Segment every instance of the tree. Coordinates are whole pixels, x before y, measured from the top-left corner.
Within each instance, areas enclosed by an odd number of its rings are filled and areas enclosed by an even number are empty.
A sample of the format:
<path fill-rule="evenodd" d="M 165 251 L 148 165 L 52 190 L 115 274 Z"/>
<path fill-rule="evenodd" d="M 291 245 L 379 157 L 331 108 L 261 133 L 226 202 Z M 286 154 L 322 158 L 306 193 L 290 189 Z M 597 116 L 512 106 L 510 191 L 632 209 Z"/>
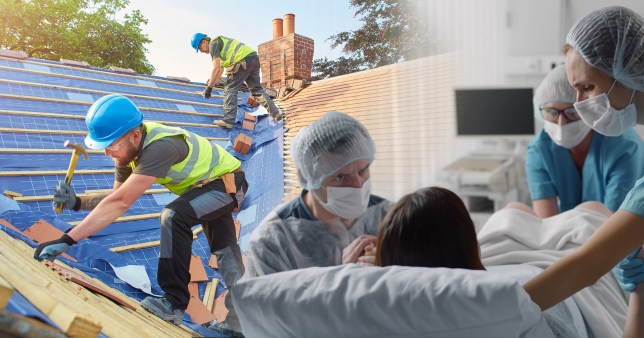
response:
<path fill-rule="evenodd" d="M 359 61 L 349 58 L 341 57 L 336 60 L 329 60 L 325 57 L 324 59 L 317 59 L 313 61 L 312 70 L 313 74 L 311 78 L 313 80 L 318 80 L 356 72 L 364 70 Z"/>
<path fill-rule="evenodd" d="M 319 59 L 315 60 L 313 66 L 313 72 L 317 78 L 325 78 L 410 60 L 428 56 L 438 51 L 437 42 L 432 36 L 430 26 L 426 19 L 427 15 L 427 0 L 351 0 L 351 6 L 357 8 L 354 16 L 364 23 L 358 30 L 341 32 L 332 36 L 328 40 L 332 41 L 332 49 L 342 45 L 342 50 L 348 57 L 342 57 L 335 61 Z M 334 63 L 339 69 L 331 69 L 327 67 Z"/>
<path fill-rule="evenodd" d="M 125 14 L 122 19 L 117 20 L 117 14 L 127 7 L 129 0 L 0 0 L 0 47 L 25 52 L 31 57 L 58 61 L 62 58 L 80 61 L 85 61 L 94 66 L 105 67 L 113 66 L 132 69 L 142 74 L 150 74 L 155 70 L 144 55 L 147 51 L 145 45 L 151 42 L 140 28 L 148 22 L 138 10 Z"/>

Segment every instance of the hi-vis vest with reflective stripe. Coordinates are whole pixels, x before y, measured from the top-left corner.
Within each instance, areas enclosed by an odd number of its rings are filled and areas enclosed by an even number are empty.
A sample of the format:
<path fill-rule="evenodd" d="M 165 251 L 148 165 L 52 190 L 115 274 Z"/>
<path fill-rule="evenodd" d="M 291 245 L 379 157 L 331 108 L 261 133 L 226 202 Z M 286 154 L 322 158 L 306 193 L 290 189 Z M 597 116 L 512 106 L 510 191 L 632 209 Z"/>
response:
<path fill-rule="evenodd" d="M 184 160 L 171 166 L 166 178 L 158 178 L 155 183 L 164 185 L 172 192 L 179 195 L 183 193 L 195 184 L 209 178 L 215 178 L 227 173 L 235 171 L 241 165 L 240 161 L 235 158 L 219 145 L 210 143 L 207 139 L 195 134 L 180 128 L 170 127 L 154 122 L 144 122 L 143 124 L 147 132 L 143 147 L 146 147 L 153 142 L 162 138 L 177 135 L 182 135 L 185 139 L 189 148 L 188 154 Z M 129 165 L 133 170 L 136 166 L 133 161 Z"/>
<path fill-rule="evenodd" d="M 220 52 L 221 64 L 222 67 L 228 67 L 234 63 L 238 62 L 242 60 L 250 54 L 255 52 L 253 49 L 240 42 L 240 41 L 222 36 L 216 36 L 210 41 L 213 41 L 218 38 L 222 39 L 223 46 Z"/>

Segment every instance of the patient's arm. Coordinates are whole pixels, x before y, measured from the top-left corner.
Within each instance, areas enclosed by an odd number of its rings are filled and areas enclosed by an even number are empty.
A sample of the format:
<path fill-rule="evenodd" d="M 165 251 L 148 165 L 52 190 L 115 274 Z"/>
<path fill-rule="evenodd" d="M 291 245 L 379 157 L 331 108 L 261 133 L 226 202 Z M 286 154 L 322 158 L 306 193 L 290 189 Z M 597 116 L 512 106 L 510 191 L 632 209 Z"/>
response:
<path fill-rule="evenodd" d="M 602 276 L 611 270 L 618 262 L 644 243 L 644 218 L 628 211 L 618 210 L 597 230 L 589 240 L 576 251 L 556 262 L 523 286 L 535 303 L 545 310 L 560 302 L 585 287 L 593 284 Z"/>
<path fill-rule="evenodd" d="M 638 286 L 634 291 L 630 293 L 628 314 L 624 331 L 623 338 L 631 338 L 644 337 L 644 287 Z"/>
<path fill-rule="evenodd" d="M 541 218 L 545 218 L 553 216 L 559 214 L 560 211 L 557 202 L 557 197 L 552 197 L 554 198 L 550 198 L 535 200 L 533 202 L 533 208 L 534 212 L 537 216 Z"/>

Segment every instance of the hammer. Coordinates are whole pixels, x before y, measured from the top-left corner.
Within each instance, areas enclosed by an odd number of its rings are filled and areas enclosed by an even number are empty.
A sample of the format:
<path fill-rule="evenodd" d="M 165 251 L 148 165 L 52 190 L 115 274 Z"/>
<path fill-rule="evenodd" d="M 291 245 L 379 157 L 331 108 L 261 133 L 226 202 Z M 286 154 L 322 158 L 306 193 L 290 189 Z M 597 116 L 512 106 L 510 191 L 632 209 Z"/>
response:
<path fill-rule="evenodd" d="M 65 182 L 70 185 L 72 178 L 76 165 L 81 154 L 83 154 L 86 160 L 88 159 L 88 155 L 83 146 L 70 142 L 70 140 L 65 140 L 64 147 L 72 148 L 73 150 L 70 162 L 65 178 Z M 62 203 L 57 203 L 54 207 L 54 211 L 61 214 L 63 206 Z"/>

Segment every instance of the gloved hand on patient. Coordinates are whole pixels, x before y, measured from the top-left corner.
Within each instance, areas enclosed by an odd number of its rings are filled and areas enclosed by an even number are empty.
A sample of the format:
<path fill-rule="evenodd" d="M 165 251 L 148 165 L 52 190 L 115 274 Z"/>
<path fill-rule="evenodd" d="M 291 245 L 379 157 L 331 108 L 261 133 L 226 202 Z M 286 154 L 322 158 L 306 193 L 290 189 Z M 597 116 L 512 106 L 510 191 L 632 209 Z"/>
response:
<path fill-rule="evenodd" d="M 613 268 L 613 272 L 621 288 L 625 291 L 630 292 L 634 291 L 637 286 L 644 281 L 644 252 L 641 252 L 641 247 L 631 253 L 621 261 Z"/>
<path fill-rule="evenodd" d="M 371 266 L 375 265 L 376 245 L 376 236 L 368 235 L 363 234 L 356 238 L 353 242 L 343 249 L 342 262 L 343 264 L 356 263 L 360 265 L 364 265 Z"/>

